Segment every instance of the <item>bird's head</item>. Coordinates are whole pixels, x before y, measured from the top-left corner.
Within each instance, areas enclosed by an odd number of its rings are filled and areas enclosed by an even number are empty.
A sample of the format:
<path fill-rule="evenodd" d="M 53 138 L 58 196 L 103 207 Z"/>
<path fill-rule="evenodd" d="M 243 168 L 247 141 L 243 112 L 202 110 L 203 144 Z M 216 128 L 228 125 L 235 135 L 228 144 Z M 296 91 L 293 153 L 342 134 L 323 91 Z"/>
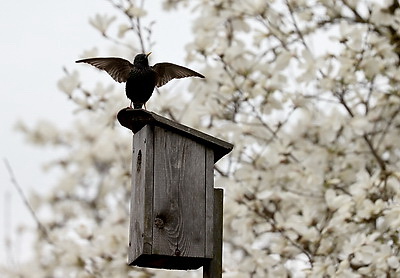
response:
<path fill-rule="evenodd" d="M 135 56 L 134 61 L 134 65 L 137 66 L 149 66 L 148 57 L 151 53 L 150 51 L 149 53 L 145 54 L 139 54 Z"/>

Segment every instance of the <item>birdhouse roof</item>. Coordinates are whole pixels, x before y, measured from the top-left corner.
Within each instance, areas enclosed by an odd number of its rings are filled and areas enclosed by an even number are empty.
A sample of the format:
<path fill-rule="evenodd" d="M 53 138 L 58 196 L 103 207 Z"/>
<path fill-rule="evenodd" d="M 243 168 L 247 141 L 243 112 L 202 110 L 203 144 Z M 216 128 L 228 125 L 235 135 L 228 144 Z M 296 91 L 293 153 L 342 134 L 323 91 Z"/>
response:
<path fill-rule="evenodd" d="M 208 147 L 214 151 L 214 162 L 217 162 L 221 158 L 232 150 L 233 145 L 222 140 L 197 130 L 181 124 L 151 112 L 141 109 L 124 108 L 117 113 L 117 118 L 121 125 L 129 129 L 134 133 L 138 132 L 140 130 L 146 125 L 158 126 L 171 131 L 182 135 Z"/>

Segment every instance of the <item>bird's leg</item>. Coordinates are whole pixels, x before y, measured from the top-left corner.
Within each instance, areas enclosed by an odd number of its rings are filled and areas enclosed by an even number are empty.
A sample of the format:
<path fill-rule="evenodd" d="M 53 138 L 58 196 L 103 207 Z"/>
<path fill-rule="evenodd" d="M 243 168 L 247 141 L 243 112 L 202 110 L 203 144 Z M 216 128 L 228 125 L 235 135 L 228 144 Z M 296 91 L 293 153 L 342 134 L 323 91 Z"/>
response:
<path fill-rule="evenodd" d="M 132 101 L 130 101 L 129 109 L 130 108 L 132 108 Z"/>
<path fill-rule="evenodd" d="M 144 109 L 147 110 L 146 105 L 146 103 L 142 104 L 144 105 Z"/>

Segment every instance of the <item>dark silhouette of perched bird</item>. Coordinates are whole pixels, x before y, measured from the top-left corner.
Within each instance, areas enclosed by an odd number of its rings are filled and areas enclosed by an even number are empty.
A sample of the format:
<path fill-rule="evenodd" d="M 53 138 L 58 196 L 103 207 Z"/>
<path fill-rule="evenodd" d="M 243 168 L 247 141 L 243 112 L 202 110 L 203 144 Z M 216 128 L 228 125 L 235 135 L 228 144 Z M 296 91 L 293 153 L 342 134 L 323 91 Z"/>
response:
<path fill-rule="evenodd" d="M 130 107 L 141 108 L 148 101 L 152 94 L 155 86 L 160 87 L 175 78 L 181 78 L 193 76 L 203 78 L 203 75 L 185 67 L 170 63 L 158 63 L 152 66 L 149 66 L 148 57 L 152 53 L 145 54 L 139 54 L 135 56 L 133 64 L 127 60 L 120 58 L 113 57 L 101 58 L 89 58 L 76 61 L 76 63 L 87 63 L 101 70 L 105 70 L 116 82 L 126 82 L 125 92 L 127 96 L 131 101 Z"/>

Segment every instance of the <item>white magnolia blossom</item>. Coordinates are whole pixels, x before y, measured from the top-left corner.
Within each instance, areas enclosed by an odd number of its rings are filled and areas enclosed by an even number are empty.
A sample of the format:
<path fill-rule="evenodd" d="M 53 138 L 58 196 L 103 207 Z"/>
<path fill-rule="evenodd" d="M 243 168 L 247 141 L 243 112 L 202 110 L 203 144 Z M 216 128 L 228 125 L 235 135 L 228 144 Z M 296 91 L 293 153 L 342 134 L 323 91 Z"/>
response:
<path fill-rule="evenodd" d="M 93 47 L 93 48 L 86 50 L 85 49 L 80 57 L 86 58 L 89 57 L 94 57 L 98 56 L 99 52 L 97 47 Z"/>
<path fill-rule="evenodd" d="M 142 8 L 135 5 L 131 5 L 127 10 L 126 12 L 129 16 L 138 18 L 146 16 L 147 12 L 147 11 Z"/>
<path fill-rule="evenodd" d="M 120 24 L 119 27 L 118 37 L 121 38 L 123 38 L 128 31 L 131 30 L 132 27 L 127 24 Z"/>
<path fill-rule="evenodd" d="M 77 89 L 80 84 L 80 82 L 79 75 L 77 71 L 73 71 L 72 73 L 66 75 L 66 76 L 59 80 L 57 84 L 59 89 L 65 93 L 67 95 L 71 97 L 72 94 L 75 89 Z"/>
<path fill-rule="evenodd" d="M 115 21 L 116 17 L 114 16 L 109 16 L 105 14 L 101 15 L 102 14 L 96 14 L 94 17 L 89 20 L 89 23 L 101 33 L 104 35 L 106 34 L 107 30 L 113 21 Z"/>

